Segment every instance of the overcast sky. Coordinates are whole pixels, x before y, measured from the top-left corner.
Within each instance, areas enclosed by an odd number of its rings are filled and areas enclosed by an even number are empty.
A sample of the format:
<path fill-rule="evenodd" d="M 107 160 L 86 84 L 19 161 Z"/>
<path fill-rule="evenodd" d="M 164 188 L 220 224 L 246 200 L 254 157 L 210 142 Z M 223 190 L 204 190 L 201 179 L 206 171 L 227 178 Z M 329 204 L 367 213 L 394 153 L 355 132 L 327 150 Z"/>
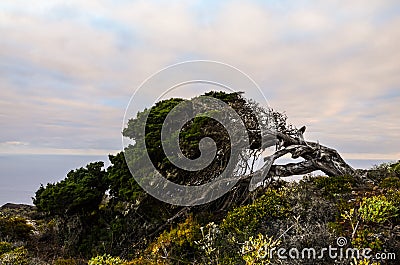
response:
<path fill-rule="evenodd" d="M 400 130 L 400 3 L 396 1 L 371 0 L 333 1 L 152 1 L 99 0 L 71 1 L 33 1 L 1 0 L 0 5 L 0 84 L 1 88 L 0 107 L 0 154 L 70 154 L 103 155 L 121 150 L 121 128 L 124 111 L 133 92 L 148 77 L 166 66 L 188 60 L 212 60 L 227 63 L 243 71 L 258 83 L 273 108 L 287 113 L 291 122 L 298 126 L 307 125 L 306 137 L 335 148 L 347 159 L 375 159 L 396 160 L 400 158 L 399 134 Z M 158 96 L 161 92 L 156 90 L 147 92 Z"/>

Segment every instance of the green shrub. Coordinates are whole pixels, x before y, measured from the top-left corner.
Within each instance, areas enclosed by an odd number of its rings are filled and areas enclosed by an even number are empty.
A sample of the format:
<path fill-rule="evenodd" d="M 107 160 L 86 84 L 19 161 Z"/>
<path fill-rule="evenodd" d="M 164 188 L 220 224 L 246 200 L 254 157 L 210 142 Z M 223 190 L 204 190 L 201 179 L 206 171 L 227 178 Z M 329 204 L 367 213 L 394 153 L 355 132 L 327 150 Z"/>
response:
<path fill-rule="evenodd" d="M 27 250 L 23 247 L 19 247 L 14 249 L 13 250 L 8 252 L 1 255 L 0 256 L 0 264 L 4 264 L 21 265 L 28 265 L 29 263 Z"/>
<path fill-rule="evenodd" d="M 385 163 L 378 165 L 375 166 L 367 172 L 367 177 L 375 181 L 381 182 L 383 180 L 388 177 L 400 177 L 400 161 L 396 163 Z"/>
<path fill-rule="evenodd" d="M 334 221 L 336 222 L 327 222 L 327 227 L 332 234 L 337 235 L 342 234 L 343 230 L 342 224 L 338 222 Z"/>
<path fill-rule="evenodd" d="M 399 209 L 400 209 L 400 190 L 396 190 L 390 189 L 392 190 L 388 190 L 386 194 L 387 199 L 392 203 L 393 203 L 393 205 Z"/>
<path fill-rule="evenodd" d="M 400 176 L 400 161 L 397 161 L 399 162 L 393 164 L 389 166 L 388 170 L 389 172 L 397 175 L 398 176 Z"/>
<path fill-rule="evenodd" d="M 335 176 L 331 177 L 319 176 L 313 179 L 314 184 L 315 183 L 316 187 L 322 190 L 324 195 L 331 198 L 335 197 L 338 194 L 348 193 L 351 192 L 356 183 L 354 178 L 350 176 Z"/>
<path fill-rule="evenodd" d="M 105 255 L 100 255 L 92 258 L 88 261 L 88 265 L 123 265 L 127 262 L 126 261 L 118 257 L 112 257 L 112 256 L 108 254 L 103 254 Z"/>
<path fill-rule="evenodd" d="M 280 240 L 276 240 L 272 237 L 265 236 L 261 234 L 258 234 L 257 238 L 251 237 L 243 244 L 242 250 L 243 260 L 249 265 L 258 264 L 262 265 L 266 264 L 270 264 L 271 262 L 269 255 L 271 249 L 278 246 L 281 243 Z"/>
<path fill-rule="evenodd" d="M 352 239 L 352 245 L 355 247 L 360 249 L 365 248 L 369 248 L 373 250 L 374 251 L 379 251 L 383 250 L 383 242 L 377 235 L 373 230 L 369 229 L 365 228 L 367 229 L 362 229 L 358 230 L 356 235 L 354 239 Z"/>
<path fill-rule="evenodd" d="M 6 237 L 12 240 L 24 240 L 28 239 L 32 232 L 34 228 L 31 224 L 29 224 L 25 218 L 17 216 L 4 216 L 0 217 L 0 238 L 4 238 Z"/>
<path fill-rule="evenodd" d="M 195 242 L 208 258 L 218 258 L 218 250 L 216 246 L 216 242 L 217 238 L 220 233 L 220 231 L 217 225 L 213 222 L 211 222 L 204 227 L 200 227 L 201 233 L 201 239 Z"/>
<path fill-rule="evenodd" d="M 0 255 L 4 254 L 5 253 L 10 252 L 13 248 L 13 247 L 10 243 L 6 242 L 0 242 Z"/>
<path fill-rule="evenodd" d="M 391 176 L 392 177 L 387 177 L 380 182 L 379 186 L 382 188 L 390 189 L 392 188 L 396 189 L 400 189 L 400 178 Z"/>
<path fill-rule="evenodd" d="M 357 229 L 359 222 L 358 214 L 355 208 L 352 208 L 350 209 L 343 212 L 345 213 L 341 213 L 341 218 L 342 216 L 343 220 L 349 222 L 349 225 L 350 223 L 352 229 L 352 233 L 356 233 L 355 232 Z"/>
<path fill-rule="evenodd" d="M 239 207 L 228 213 L 220 226 L 227 232 L 232 232 L 238 235 L 251 235 L 261 224 L 269 219 L 279 218 L 287 216 L 290 210 L 289 204 L 285 197 L 285 192 L 269 189 L 263 196 L 255 200 L 253 203 Z"/>
<path fill-rule="evenodd" d="M 390 201 L 383 195 L 374 196 L 369 198 L 363 198 L 360 204 L 358 211 L 362 220 L 365 222 L 379 223 L 383 223 L 389 220 L 389 219 L 398 215 L 398 208 Z"/>
<path fill-rule="evenodd" d="M 189 216 L 184 222 L 179 224 L 174 228 L 172 228 L 168 231 L 164 231 L 154 242 L 150 244 L 145 253 L 157 264 L 166 260 L 161 256 L 166 256 L 172 258 L 177 258 L 180 260 L 184 260 L 188 257 L 193 255 L 198 248 L 196 242 L 201 239 L 201 232 L 200 225 L 194 220 L 192 216 Z"/>

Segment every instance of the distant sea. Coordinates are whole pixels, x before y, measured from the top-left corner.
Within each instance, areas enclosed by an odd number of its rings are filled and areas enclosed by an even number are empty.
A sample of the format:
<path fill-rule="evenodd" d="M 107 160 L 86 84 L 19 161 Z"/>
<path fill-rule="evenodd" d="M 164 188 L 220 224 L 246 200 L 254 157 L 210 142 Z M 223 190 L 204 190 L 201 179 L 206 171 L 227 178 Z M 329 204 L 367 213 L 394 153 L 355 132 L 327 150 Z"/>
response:
<path fill-rule="evenodd" d="M 64 179 L 69 171 L 78 168 L 86 166 L 89 162 L 104 161 L 107 168 L 110 164 L 107 155 L 101 156 L 67 155 L 0 155 L 0 206 L 8 202 L 17 203 L 32 204 L 32 198 L 41 184 L 53 183 Z M 382 160 L 346 160 L 349 164 L 355 168 L 362 168 L 366 169 L 370 168 L 374 165 L 390 161 Z"/>
<path fill-rule="evenodd" d="M 0 155 L 0 206 L 8 202 L 17 203 L 32 204 L 32 198 L 35 192 L 40 186 L 40 184 L 44 184 L 56 182 L 64 179 L 69 171 L 86 166 L 88 163 L 98 161 L 104 161 L 106 167 L 110 164 L 107 155 L 101 156 L 69 155 Z"/>

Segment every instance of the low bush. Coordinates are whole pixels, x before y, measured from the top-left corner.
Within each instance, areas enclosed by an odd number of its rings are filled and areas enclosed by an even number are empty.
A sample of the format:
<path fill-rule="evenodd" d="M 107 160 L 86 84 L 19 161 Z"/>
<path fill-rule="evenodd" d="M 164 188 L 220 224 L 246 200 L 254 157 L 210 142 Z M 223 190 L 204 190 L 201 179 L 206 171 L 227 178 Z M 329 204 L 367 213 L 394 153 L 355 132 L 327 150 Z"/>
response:
<path fill-rule="evenodd" d="M 354 187 L 356 186 L 356 182 L 353 176 L 337 176 L 331 177 L 319 176 L 315 178 L 314 177 L 313 181 L 317 188 L 321 189 L 324 195 L 330 198 L 332 198 L 339 194 L 347 193 L 351 192 Z"/>
<path fill-rule="evenodd" d="M 21 265 L 26 265 L 30 264 L 28 257 L 28 251 L 23 247 L 17 247 L 19 248 L 15 248 L 8 252 L 4 253 L 1 255 L 0 256 L 0 264 Z"/>
<path fill-rule="evenodd" d="M 178 224 L 176 228 L 172 228 L 168 231 L 165 231 L 147 248 L 146 252 L 150 259 L 157 264 L 162 263 L 169 259 L 178 258 L 183 261 L 193 256 L 198 248 L 195 242 L 201 239 L 201 231 L 200 226 L 194 219 L 191 215 L 182 223 Z"/>
<path fill-rule="evenodd" d="M 258 227 L 273 219 L 287 217 L 290 212 L 290 205 L 286 198 L 286 195 L 284 191 L 270 189 L 265 192 L 265 194 L 253 202 L 253 203 L 236 208 L 227 214 L 221 225 L 222 229 L 228 232 L 234 233 L 239 236 L 243 236 L 247 237 L 255 232 Z"/>
<path fill-rule="evenodd" d="M 390 189 L 400 189 L 400 178 L 398 177 L 391 176 L 383 179 L 379 184 L 379 185 L 381 188 Z"/>
<path fill-rule="evenodd" d="M 389 219 L 397 216 L 399 210 L 392 202 L 388 200 L 386 196 L 382 195 L 377 195 L 379 196 L 375 196 L 368 198 L 363 198 L 360 204 L 358 211 L 362 220 L 368 223 L 383 223 L 389 220 Z"/>
<path fill-rule="evenodd" d="M 279 246 L 281 240 L 275 239 L 272 237 L 265 236 L 259 233 L 257 237 L 251 237 L 246 241 L 244 243 L 242 249 L 243 260 L 248 264 L 258 264 L 262 265 L 267 264 L 272 264 L 269 256 L 271 249 Z"/>
<path fill-rule="evenodd" d="M 3 239 L 7 239 L 8 241 L 12 241 L 27 240 L 32 233 L 34 229 L 34 227 L 30 224 L 29 224 L 25 218 L 17 216 L 0 216 L 0 240 Z"/>
<path fill-rule="evenodd" d="M 7 242 L 0 242 L 0 255 L 4 254 L 5 253 L 10 252 L 13 248 L 12 244 Z"/>

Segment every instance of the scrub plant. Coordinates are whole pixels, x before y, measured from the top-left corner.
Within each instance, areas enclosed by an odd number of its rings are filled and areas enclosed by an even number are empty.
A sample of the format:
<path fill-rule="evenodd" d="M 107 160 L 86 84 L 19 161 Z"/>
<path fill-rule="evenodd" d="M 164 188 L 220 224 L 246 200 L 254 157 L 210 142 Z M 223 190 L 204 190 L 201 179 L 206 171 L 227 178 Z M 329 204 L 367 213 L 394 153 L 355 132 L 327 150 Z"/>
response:
<path fill-rule="evenodd" d="M 364 222 L 371 223 L 383 223 L 387 221 L 391 218 L 396 217 L 398 214 L 399 209 L 390 201 L 383 195 L 378 195 L 368 198 L 363 198 L 361 202 L 358 210 L 360 217 Z"/>
<path fill-rule="evenodd" d="M 282 242 L 278 239 L 274 239 L 273 236 L 269 237 L 259 233 L 257 237 L 251 237 L 243 244 L 242 249 L 243 260 L 246 262 L 246 265 L 261 264 L 259 265 L 270 264 L 271 262 L 270 258 L 273 258 L 269 256 L 271 250 L 279 245 Z"/>

